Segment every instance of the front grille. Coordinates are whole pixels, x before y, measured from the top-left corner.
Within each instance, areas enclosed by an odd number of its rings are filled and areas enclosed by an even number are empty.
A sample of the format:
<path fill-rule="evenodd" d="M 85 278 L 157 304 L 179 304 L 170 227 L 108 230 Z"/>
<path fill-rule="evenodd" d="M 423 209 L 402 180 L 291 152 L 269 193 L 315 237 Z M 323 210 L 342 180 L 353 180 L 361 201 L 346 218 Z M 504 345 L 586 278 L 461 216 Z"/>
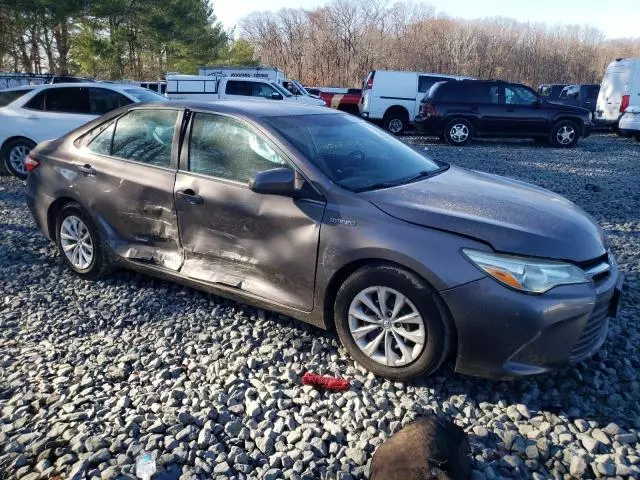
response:
<path fill-rule="evenodd" d="M 610 276 L 613 263 L 613 258 L 607 253 L 596 259 L 584 262 L 578 264 L 587 274 L 596 283 L 603 281 Z"/>
<path fill-rule="evenodd" d="M 607 318 L 611 299 L 607 296 L 606 300 L 598 302 L 585 326 L 581 335 L 571 353 L 570 362 L 577 362 L 592 354 L 603 342 L 607 334 L 608 322 Z"/>

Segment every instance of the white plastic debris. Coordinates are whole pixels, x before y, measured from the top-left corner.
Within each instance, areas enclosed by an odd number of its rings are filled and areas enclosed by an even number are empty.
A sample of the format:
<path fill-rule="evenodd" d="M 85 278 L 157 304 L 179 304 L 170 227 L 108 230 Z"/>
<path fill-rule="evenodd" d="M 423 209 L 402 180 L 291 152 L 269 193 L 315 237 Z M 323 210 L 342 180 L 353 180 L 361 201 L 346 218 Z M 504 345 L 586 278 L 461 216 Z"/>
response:
<path fill-rule="evenodd" d="M 136 476 L 144 480 L 150 480 L 151 476 L 156 472 L 156 462 L 155 453 L 151 453 L 142 451 L 136 460 Z"/>

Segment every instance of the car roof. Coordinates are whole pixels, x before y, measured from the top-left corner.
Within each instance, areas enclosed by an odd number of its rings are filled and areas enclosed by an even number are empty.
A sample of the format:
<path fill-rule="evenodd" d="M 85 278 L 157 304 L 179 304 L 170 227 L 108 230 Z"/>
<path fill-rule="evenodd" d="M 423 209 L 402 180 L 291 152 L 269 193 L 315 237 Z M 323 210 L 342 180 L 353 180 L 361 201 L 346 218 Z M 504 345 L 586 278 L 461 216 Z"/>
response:
<path fill-rule="evenodd" d="M 39 85 L 20 85 L 22 86 L 17 86 L 4 89 L 0 89 L 0 92 L 19 91 L 28 90 L 32 90 Z"/>
<path fill-rule="evenodd" d="M 8 89 L 0 90 L 1 91 L 11 91 L 28 89 L 31 90 L 42 90 L 69 87 L 93 87 L 91 88 L 101 87 L 114 89 L 123 88 L 143 88 L 138 85 L 134 84 L 102 82 L 72 82 L 68 83 L 45 84 L 33 85 L 28 85 L 13 87 Z"/>
<path fill-rule="evenodd" d="M 293 102 L 276 102 L 272 100 L 256 100 L 252 101 L 232 100 L 225 100 L 210 102 L 203 102 L 172 100 L 168 103 L 158 103 L 166 108 L 168 106 L 176 106 L 189 109 L 222 113 L 237 114 L 255 118 L 280 116 L 299 115 L 336 114 L 340 113 L 339 111 L 322 106 L 304 105 L 293 104 Z"/>

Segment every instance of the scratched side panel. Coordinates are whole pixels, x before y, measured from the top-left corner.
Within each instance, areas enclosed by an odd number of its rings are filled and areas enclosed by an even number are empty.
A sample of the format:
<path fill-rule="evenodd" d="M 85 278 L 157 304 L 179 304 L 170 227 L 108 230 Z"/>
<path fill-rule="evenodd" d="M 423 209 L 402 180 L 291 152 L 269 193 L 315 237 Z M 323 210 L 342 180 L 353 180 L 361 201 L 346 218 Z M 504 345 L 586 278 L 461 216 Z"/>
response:
<path fill-rule="evenodd" d="M 179 172 L 176 181 L 176 191 L 190 189 L 204 198 L 203 205 L 191 205 L 177 198 L 176 202 L 180 226 L 181 241 L 185 251 L 185 261 L 181 273 L 188 277 L 213 283 L 221 283 L 282 304 L 307 311 L 313 307 L 317 247 L 324 204 L 280 196 L 255 194 L 245 185 Z"/>
<path fill-rule="evenodd" d="M 76 161 L 80 164 L 91 164 L 97 173 L 92 176 L 86 176 L 70 168 L 68 172 L 70 189 L 75 190 L 86 206 L 97 219 L 106 235 L 106 241 L 117 255 L 130 259 L 151 262 L 173 270 L 178 270 L 182 262 L 173 192 L 175 174 L 173 170 L 145 165 L 92 154 L 83 150 Z"/>

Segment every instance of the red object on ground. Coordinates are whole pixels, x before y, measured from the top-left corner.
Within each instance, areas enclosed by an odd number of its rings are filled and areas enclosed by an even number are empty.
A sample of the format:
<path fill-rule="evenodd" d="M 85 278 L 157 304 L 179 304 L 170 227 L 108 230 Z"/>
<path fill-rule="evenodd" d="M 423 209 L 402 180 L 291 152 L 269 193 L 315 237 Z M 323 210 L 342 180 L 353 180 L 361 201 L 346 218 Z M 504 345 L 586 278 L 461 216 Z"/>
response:
<path fill-rule="evenodd" d="M 302 380 L 303 384 L 322 388 L 333 391 L 344 391 L 348 389 L 350 384 L 349 380 L 337 377 L 325 376 L 315 374 L 308 372 L 303 375 Z"/>

